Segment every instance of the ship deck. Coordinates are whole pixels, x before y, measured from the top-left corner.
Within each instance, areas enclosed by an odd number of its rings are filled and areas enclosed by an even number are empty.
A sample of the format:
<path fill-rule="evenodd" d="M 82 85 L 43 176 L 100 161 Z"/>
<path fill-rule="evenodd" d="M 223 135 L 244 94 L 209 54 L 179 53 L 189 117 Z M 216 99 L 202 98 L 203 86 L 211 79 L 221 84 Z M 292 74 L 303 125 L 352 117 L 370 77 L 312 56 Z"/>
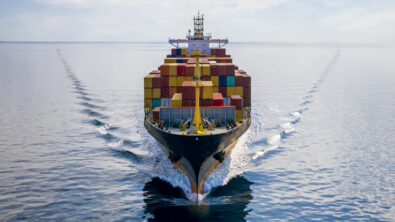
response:
<path fill-rule="evenodd" d="M 171 127 L 171 126 L 166 129 L 162 129 L 155 124 L 150 123 L 154 126 L 154 127 L 164 132 L 172 134 L 190 136 L 196 136 L 211 135 L 222 134 L 232 130 L 233 129 L 238 127 L 239 125 L 238 123 L 234 128 L 218 127 L 217 127 L 212 130 L 205 129 L 205 133 L 203 134 L 197 134 L 194 129 L 186 129 L 182 131 L 178 128 L 174 127 Z"/>

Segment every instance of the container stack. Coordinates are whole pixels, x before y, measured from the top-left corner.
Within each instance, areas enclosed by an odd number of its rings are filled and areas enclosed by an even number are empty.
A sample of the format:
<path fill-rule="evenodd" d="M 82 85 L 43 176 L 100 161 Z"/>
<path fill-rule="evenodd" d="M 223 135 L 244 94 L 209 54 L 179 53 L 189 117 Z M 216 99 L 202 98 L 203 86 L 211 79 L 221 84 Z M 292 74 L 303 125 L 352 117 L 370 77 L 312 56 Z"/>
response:
<path fill-rule="evenodd" d="M 225 48 L 211 48 L 211 54 L 201 56 L 199 60 L 201 69 L 200 88 L 200 107 L 215 107 L 232 106 L 235 110 L 235 118 L 237 122 L 243 120 L 243 111 L 247 108 L 251 107 L 251 78 L 244 70 L 240 70 L 233 63 L 231 56 L 226 54 Z M 191 107 L 195 106 L 195 90 L 194 71 L 196 64 L 196 59 L 187 54 L 187 48 L 173 48 L 170 55 L 165 58 L 163 63 L 158 69 L 151 72 L 144 78 L 144 107 L 153 110 L 154 121 L 159 121 L 159 116 L 160 108 L 183 107 Z"/>

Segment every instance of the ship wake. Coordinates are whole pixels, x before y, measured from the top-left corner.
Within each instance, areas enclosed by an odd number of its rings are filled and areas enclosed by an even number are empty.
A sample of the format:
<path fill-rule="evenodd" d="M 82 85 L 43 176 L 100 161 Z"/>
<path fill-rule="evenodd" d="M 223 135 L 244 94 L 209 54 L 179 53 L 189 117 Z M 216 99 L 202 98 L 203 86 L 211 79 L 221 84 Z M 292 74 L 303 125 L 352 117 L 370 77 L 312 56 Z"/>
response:
<path fill-rule="evenodd" d="M 253 167 L 264 159 L 276 153 L 281 151 L 281 142 L 292 135 L 296 131 L 295 127 L 303 118 L 303 113 L 309 109 L 309 106 L 313 101 L 314 94 L 318 92 L 320 85 L 336 63 L 340 54 L 340 49 L 338 49 L 321 76 L 313 85 L 304 97 L 297 110 L 289 113 L 286 117 L 280 117 L 281 123 L 272 131 L 277 131 L 267 137 L 261 137 L 263 131 L 267 131 L 264 127 L 262 120 L 263 107 L 258 105 L 254 106 L 254 111 L 252 115 L 252 123 L 251 127 L 244 135 L 239 138 L 238 142 L 233 150 L 217 168 L 210 174 L 205 182 L 204 187 L 205 193 L 201 194 L 192 193 L 191 186 L 187 176 L 176 166 L 169 160 L 167 155 L 162 150 L 159 145 L 143 128 L 142 124 L 138 124 L 136 130 L 141 136 L 140 140 L 131 140 L 127 138 L 115 135 L 117 131 L 121 129 L 108 123 L 110 116 L 104 114 L 106 107 L 104 101 L 97 99 L 87 91 L 85 86 L 77 77 L 58 49 L 58 54 L 65 67 L 68 78 L 72 81 L 74 91 L 80 101 L 82 108 L 81 113 L 90 117 L 82 122 L 96 127 L 96 135 L 105 140 L 107 146 L 111 150 L 125 158 L 130 159 L 132 163 L 132 167 L 137 169 L 141 172 L 148 175 L 152 178 L 159 178 L 169 183 L 174 187 L 178 187 L 182 189 L 189 202 L 182 204 L 192 204 L 198 202 L 204 204 L 210 202 L 210 194 L 219 187 L 226 185 L 232 178 L 236 178 Z"/>
<path fill-rule="evenodd" d="M 337 48 L 334 54 L 325 68 L 319 79 L 315 82 L 313 84 L 304 97 L 303 97 L 298 109 L 289 113 L 285 116 L 279 117 L 280 123 L 275 127 L 265 130 L 273 132 L 270 136 L 261 138 L 261 134 L 264 124 L 260 121 L 262 113 L 264 112 L 264 108 L 261 105 L 254 108 L 255 112 L 253 116 L 252 133 L 251 132 L 252 137 L 261 139 L 252 139 L 248 145 L 250 148 L 248 156 L 251 160 L 252 166 L 259 164 L 263 160 L 278 152 L 281 152 L 281 142 L 293 135 L 296 131 L 296 125 L 303 120 L 303 114 L 308 110 L 310 105 L 313 103 L 313 99 L 315 95 L 319 90 L 320 86 L 336 64 L 340 55 L 341 49 Z M 270 109 L 280 112 L 276 107 L 271 107 Z"/>

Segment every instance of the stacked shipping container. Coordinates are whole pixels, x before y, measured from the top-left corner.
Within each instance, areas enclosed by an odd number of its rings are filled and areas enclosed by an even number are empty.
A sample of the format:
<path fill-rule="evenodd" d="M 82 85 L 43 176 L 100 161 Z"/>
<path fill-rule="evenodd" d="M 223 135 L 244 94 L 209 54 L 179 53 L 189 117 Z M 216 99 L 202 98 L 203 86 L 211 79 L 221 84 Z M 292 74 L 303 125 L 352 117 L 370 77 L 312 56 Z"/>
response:
<path fill-rule="evenodd" d="M 204 55 L 199 59 L 201 71 L 200 105 L 204 107 L 209 106 L 234 106 L 236 110 L 236 121 L 242 120 L 242 110 L 247 107 L 251 107 L 251 78 L 244 70 L 240 70 L 232 62 L 232 58 L 226 52 L 224 48 L 211 48 L 211 55 Z M 171 55 L 165 58 L 164 62 L 158 69 L 153 71 L 144 78 L 144 107 L 155 111 L 154 119 L 159 118 L 157 107 L 188 107 L 195 106 L 195 90 L 194 71 L 196 59 L 187 54 L 186 48 L 177 48 L 171 50 Z"/>

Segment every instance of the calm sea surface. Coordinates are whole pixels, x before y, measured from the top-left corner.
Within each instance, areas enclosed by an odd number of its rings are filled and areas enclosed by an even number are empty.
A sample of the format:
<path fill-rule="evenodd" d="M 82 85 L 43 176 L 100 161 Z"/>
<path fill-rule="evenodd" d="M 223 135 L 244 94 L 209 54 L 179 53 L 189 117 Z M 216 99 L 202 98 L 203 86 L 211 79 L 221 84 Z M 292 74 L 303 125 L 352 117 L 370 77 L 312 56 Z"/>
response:
<path fill-rule="evenodd" d="M 173 166 L 143 127 L 143 76 L 160 65 L 171 48 L 166 44 L 20 44 L 2 43 L 0 50 L 0 221 L 26 220 L 31 221 L 80 221 L 84 220 L 121 221 L 246 221 L 281 220 L 287 221 L 342 220 L 395 221 L 395 48 L 381 47 L 314 46 L 270 44 L 230 44 L 228 50 L 236 64 L 252 76 L 252 125 L 229 157 L 208 179 L 205 188 L 209 191 L 197 206 L 191 197 L 188 179 Z"/>

